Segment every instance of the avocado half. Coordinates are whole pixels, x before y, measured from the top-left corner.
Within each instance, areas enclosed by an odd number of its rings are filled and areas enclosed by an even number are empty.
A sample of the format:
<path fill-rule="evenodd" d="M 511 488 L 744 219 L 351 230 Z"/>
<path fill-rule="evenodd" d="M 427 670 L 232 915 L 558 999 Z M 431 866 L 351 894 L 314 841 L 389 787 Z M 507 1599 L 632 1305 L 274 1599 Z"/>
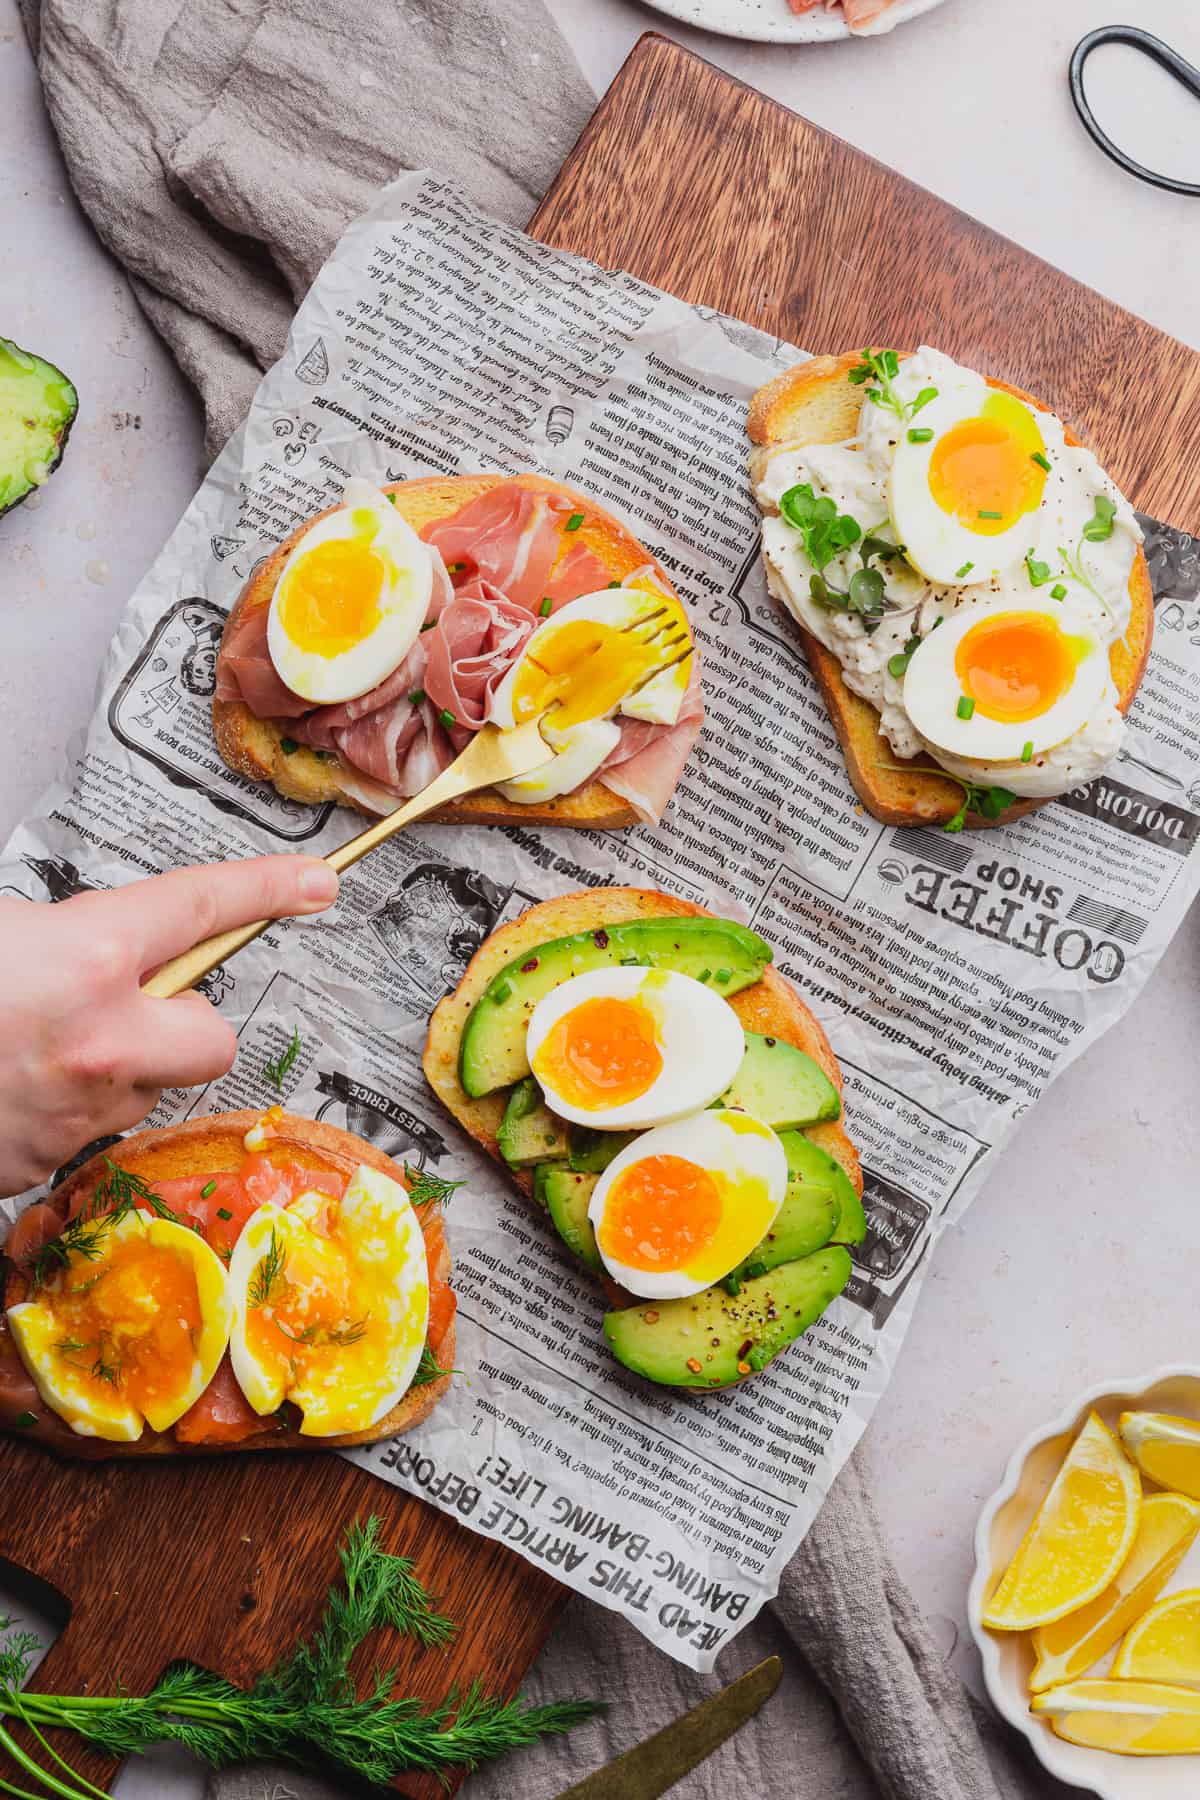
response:
<path fill-rule="evenodd" d="M 79 407 L 76 388 L 59 368 L 0 336 L 0 516 L 15 507 L 36 488 L 43 485 L 60 462 Z"/>

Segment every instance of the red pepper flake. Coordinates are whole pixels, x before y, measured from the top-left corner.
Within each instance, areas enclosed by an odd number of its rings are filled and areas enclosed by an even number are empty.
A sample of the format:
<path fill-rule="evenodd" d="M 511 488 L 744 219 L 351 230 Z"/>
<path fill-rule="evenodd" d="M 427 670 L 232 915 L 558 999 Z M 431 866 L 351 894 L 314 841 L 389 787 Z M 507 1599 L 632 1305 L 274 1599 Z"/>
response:
<path fill-rule="evenodd" d="M 601 950 L 606 949 L 609 945 L 609 934 L 602 928 L 593 933 L 593 941 L 596 947 Z"/>
<path fill-rule="evenodd" d="M 739 1361 L 747 1357 L 752 1347 L 752 1340 L 745 1340 L 739 1348 L 738 1353 L 737 1352 Z"/>
<path fill-rule="evenodd" d="M 538 958 L 534 957 L 521 965 L 521 972 L 532 972 L 536 970 L 538 966 Z"/>
<path fill-rule="evenodd" d="M 751 1373 L 751 1368 L 749 1363 L 743 1360 L 738 1362 L 737 1367 L 738 1374 L 743 1377 Z"/>
<path fill-rule="evenodd" d="M 643 1321 L 649 1324 L 653 1324 L 659 1321 L 660 1314 L 657 1310 L 652 1309 L 645 1311 L 642 1315 Z"/>
<path fill-rule="evenodd" d="M 702 1372 L 702 1365 L 698 1359 L 693 1357 L 688 1359 L 686 1365 L 689 1371 L 698 1374 Z"/>

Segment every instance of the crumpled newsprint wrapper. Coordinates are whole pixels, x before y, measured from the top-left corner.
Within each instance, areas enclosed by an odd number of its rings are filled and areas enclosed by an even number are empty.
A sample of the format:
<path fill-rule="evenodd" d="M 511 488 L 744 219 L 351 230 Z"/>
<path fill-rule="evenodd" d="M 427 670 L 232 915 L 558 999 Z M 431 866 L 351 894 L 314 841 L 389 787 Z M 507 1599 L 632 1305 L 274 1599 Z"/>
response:
<path fill-rule="evenodd" d="M 1200 554 L 1193 540 L 1147 522 L 1159 608 L 1157 645 L 1118 765 L 1013 827 L 963 835 L 888 829 L 862 812 L 792 625 L 764 591 L 745 465 L 744 409 L 751 391 L 798 356 L 795 347 L 539 244 L 484 217 L 442 180 L 410 175 L 348 232 L 298 314 L 285 358 L 264 379 L 245 429 L 224 452 L 125 613 L 103 671 L 98 707 L 74 768 L 9 844 L 4 891 L 50 900 L 180 863 L 297 846 L 324 851 L 358 827 L 349 814 L 299 807 L 225 769 L 214 748 L 208 712 L 223 618 L 250 571 L 300 520 L 337 500 L 349 473 L 382 480 L 433 472 L 538 469 L 616 508 L 668 569 L 687 600 L 704 647 L 708 722 L 662 825 L 617 834 L 417 827 L 354 870 L 332 918 L 277 928 L 203 984 L 241 1034 L 236 1068 L 204 1091 L 168 1093 L 154 1121 L 276 1100 L 263 1071 L 299 1027 L 301 1052 L 286 1081 L 286 1105 L 345 1126 L 413 1165 L 465 1180 L 448 1214 L 461 1308 L 457 1380 L 433 1418 L 410 1436 L 356 1453 L 358 1462 L 624 1615 L 672 1655 L 700 1670 L 766 1600 L 885 1388 L 938 1232 L 978 1191 L 993 1155 L 1051 1078 L 1130 1005 L 1168 944 L 1200 880 Z M 622 1371 L 602 1345 L 600 1292 L 574 1269 L 551 1228 L 438 1110 L 418 1066 L 428 1013 L 491 929 L 549 894 L 610 882 L 661 886 L 755 925 L 823 1022 L 845 1073 L 847 1122 L 864 1155 L 868 1228 L 848 1291 L 816 1325 L 751 1384 L 698 1398 L 656 1389 Z"/>

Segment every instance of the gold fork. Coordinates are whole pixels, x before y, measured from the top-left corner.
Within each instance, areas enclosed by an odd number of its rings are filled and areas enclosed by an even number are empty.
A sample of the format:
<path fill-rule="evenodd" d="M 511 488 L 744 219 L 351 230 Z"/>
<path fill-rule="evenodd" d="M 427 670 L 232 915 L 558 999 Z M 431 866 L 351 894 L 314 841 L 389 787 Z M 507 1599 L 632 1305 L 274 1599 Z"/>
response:
<path fill-rule="evenodd" d="M 637 641 L 642 648 L 653 649 L 660 659 L 644 673 L 629 693 L 636 694 L 651 681 L 672 668 L 686 663 L 693 653 L 694 648 L 686 622 L 668 620 L 662 624 L 654 623 L 670 611 L 666 603 L 640 616 L 621 628 L 622 634 L 640 633 L 642 627 L 652 625 L 653 629 L 644 636 L 639 635 Z M 678 650 L 678 654 L 663 659 L 669 650 Z"/>
<path fill-rule="evenodd" d="M 541 735 L 540 722 L 537 718 L 504 733 L 489 724 L 475 734 L 464 752 L 423 791 L 328 854 L 324 860 L 341 873 L 398 832 L 447 803 L 494 784 L 524 775 L 548 760 L 552 752 Z M 261 935 L 275 920 L 265 919 L 215 935 L 161 965 L 143 985 L 142 992 L 154 997 L 170 997 L 194 987 L 204 976 Z"/>

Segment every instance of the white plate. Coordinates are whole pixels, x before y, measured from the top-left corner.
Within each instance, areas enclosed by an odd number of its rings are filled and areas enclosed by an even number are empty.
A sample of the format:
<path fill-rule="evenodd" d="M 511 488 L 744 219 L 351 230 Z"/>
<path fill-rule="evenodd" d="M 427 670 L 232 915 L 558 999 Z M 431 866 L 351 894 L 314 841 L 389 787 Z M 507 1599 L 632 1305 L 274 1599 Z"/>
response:
<path fill-rule="evenodd" d="M 1028 1678 L 1034 1661 L 1028 1633 L 991 1633 L 980 1622 L 983 1609 L 1053 1479 L 1074 1436 L 1092 1409 L 1114 1430 L 1120 1413 L 1127 1410 L 1159 1411 L 1200 1418 L 1200 1367 L 1163 1367 L 1146 1376 L 1100 1386 L 1088 1392 L 1050 1424 L 1029 1436 L 1013 1454 L 1001 1485 L 983 1509 L 975 1534 L 976 1566 L 968 1597 L 969 1625 L 981 1655 L 987 1691 L 1000 1714 L 1026 1738 L 1041 1764 L 1064 1783 L 1091 1791 L 1102 1800 L 1195 1800 L 1200 1790 L 1200 1756 L 1134 1757 L 1073 1745 L 1055 1736 L 1046 1722 L 1029 1713 Z M 1164 1592 L 1200 1585 L 1200 1545 L 1196 1543 L 1166 1585 Z M 1105 1672 L 1111 1653 L 1092 1674 Z"/>
<path fill-rule="evenodd" d="M 649 5 L 672 18 L 728 36 L 757 41 L 808 43 L 880 35 L 933 9 L 944 0 L 897 0 L 875 23 L 862 32 L 852 33 L 840 13 L 831 15 L 823 10 L 799 16 L 792 14 L 786 0 L 646 0 Z"/>

